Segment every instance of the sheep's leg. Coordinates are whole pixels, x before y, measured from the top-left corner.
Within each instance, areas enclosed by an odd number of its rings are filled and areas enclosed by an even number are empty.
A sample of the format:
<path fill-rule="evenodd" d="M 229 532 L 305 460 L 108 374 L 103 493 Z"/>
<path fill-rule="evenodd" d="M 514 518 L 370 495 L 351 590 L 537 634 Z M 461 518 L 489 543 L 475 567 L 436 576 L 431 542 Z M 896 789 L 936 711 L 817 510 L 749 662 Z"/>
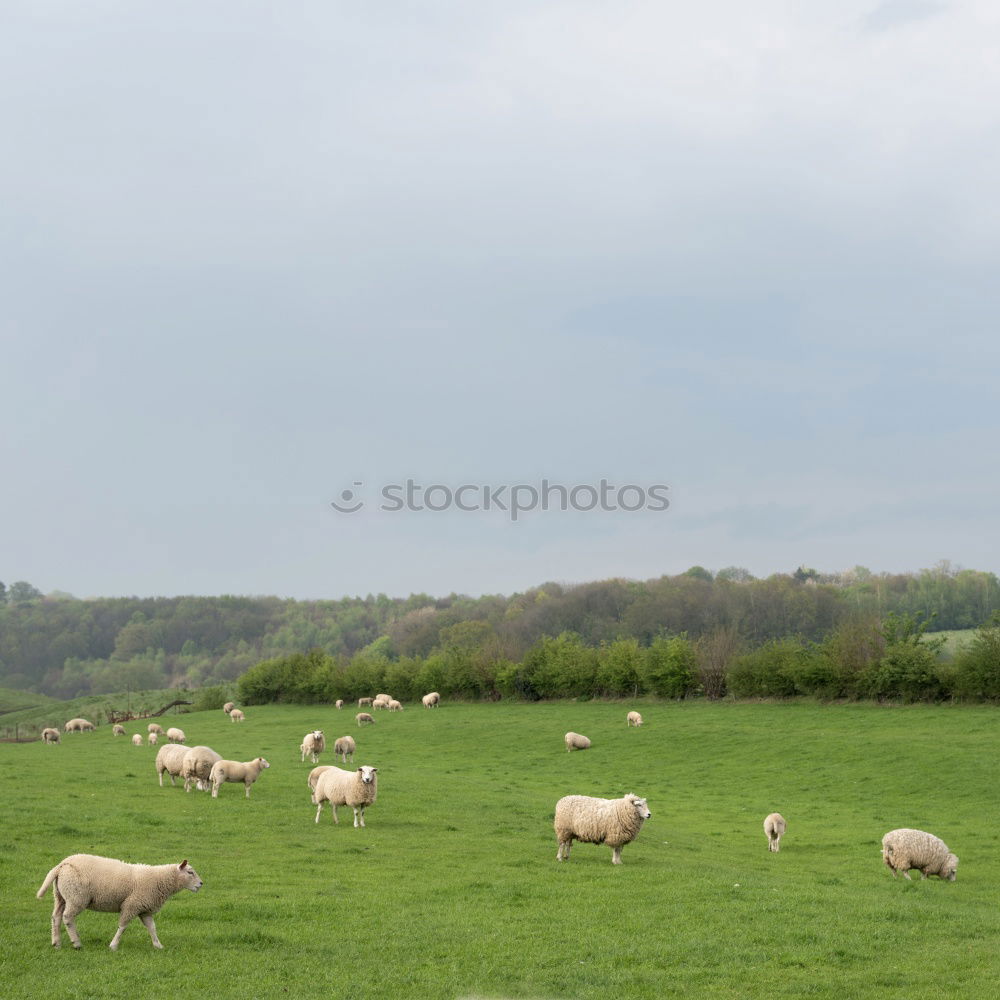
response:
<path fill-rule="evenodd" d="M 251 783 L 246 781 L 245 786 L 245 798 L 249 799 L 250 795 L 250 787 Z"/>
<path fill-rule="evenodd" d="M 74 948 L 78 949 L 83 946 L 76 928 L 75 921 L 75 916 L 84 908 L 81 907 L 73 909 L 69 904 L 64 902 L 62 919 Z"/>
<path fill-rule="evenodd" d="M 355 828 L 359 827 L 365 827 L 364 816 L 364 807 L 354 807 L 354 824 Z M 360 825 L 359 822 L 359 816 L 360 818 Z"/>
<path fill-rule="evenodd" d="M 321 812 L 323 807 L 323 803 L 321 802 L 317 805 L 317 810 L 315 818 L 315 823 L 319 823 Z"/>
<path fill-rule="evenodd" d="M 339 825 L 339 821 L 337 815 L 337 807 L 331 800 L 330 804 L 334 822 L 335 824 Z"/>
<path fill-rule="evenodd" d="M 118 950 L 120 940 L 128 924 L 133 919 L 133 915 L 123 912 L 120 916 L 119 926 L 109 946 L 110 950 L 114 951 Z"/>
<path fill-rule="evenodd" d="M 217 798 L 219 789 L 221 783 L 213 783 L 212 788 L 212 798 Z"/>
<path fill-rule="evenodd" d="M 560 841 L 558 845 L 557 858 L 558 861 L 568 860 L 572 843 L 572 839 L 565 841 Z"/>
<path fill-rule="evenodd" d="M 140 919 L 148 931 L 154 948 L 163 950 L 163 946 L 159 940 L 156 931 L 154 920 L 152 914 L 140 914 Z"/>
<path fill-rule="evenodd" d="M 912 881 L 911 877 L 908 869 L 902 872 L 904 877 L 908 880 Z"/>
<path fill-rule="evenodd" d="M 163 773 L 161 770 L 159 773 L 159 784 L 162 789 L 163 786 Z"/>
<path fill-rule="evenodd" d="M 611 849 L 613 850 L 612 863 L 616 865 L 622 864 L 621 856 L 621 852 L 622 848 L 620 846 L 616 846 Z"/>
<path fill-rule="evenodd" d="M 66 903 L 64 899 L 57 890 L 54 893 L 54 903 L 51 921 L 51 938 L 53 947 L 61 948 L 60 926 Z"/>

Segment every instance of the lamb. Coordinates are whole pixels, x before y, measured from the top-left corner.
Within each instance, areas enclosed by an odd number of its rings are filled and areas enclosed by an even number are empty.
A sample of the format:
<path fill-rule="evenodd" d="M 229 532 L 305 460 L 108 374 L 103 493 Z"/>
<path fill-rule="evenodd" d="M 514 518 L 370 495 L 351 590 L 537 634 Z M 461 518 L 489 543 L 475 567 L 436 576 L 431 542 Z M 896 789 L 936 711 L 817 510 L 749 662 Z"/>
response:
<path fill-rule="evenodd" d="M 334 748 L 334 756 L 340 755 L 344 763 L 347 763 L 347 757 L 350 756 L 353 762 L 353 755 L 356 750 L 356 745 L 355 741 L 351 736 L 347 735 L 339 738 L 335 741 Z"/>
<path fill-rule="evenodd" d="M 893 873 L 894 879 L 899 871 L 909 880 L 909 869 L 917 869 L 921 871 L 922 880 L 933 874 L 944 880 L 955 881 L 959 860 L 941 839 L 927 832 L 908 828 L 900 828 L 888 832 L 882 839 L 883 850 L 882 854 L 883 860 Z"/>
<path fill-rule="evenodd" d="M 336 699 L 335 706 L 338 710 L 342 710 L 344 705 L 344 699 Z"/>
<path fill-rule="evenodd" d="M 243 711 L 237 708 L 233 708 L 229 713 L 231 720 L 235 723 L 239 722 L 243 722 L 245 718 Z"/>
<path fill-rule="evenodd" d="M 630 711 L 627 715 L 627 728 L 632 726 L 639 727 L 643 725 L 643 720 L 641 714 L 636 711 Z"/>
<path fill-rule="evenodd" d="M 388 711 L 402 711 L 403 707 L 401 703 L 397 700 L 393 699 L 389 701 L 388 706 Z"/>
<path fill-rule="evenodd" d="M 155 761 L 155 767 L 158 774 L 160 787 L 163 786 L 162 776 L 165 771 L 169 774 L 171 786 L 175 785 L 175 777 L 182 775 L 183 762 L 188 750 L 183 745 L 169 743 L 159 749 Z"/>
<path fill-rule="evenodd" d="M 58 949 L 61 945 L 60 922 L 64 923 L 74 948 L 79 949 L 82 945 L 75 923 L 75 916 L 85 909 L 119 913 L 118 928 L 108 947 L 116 952 L 124 930 L 137 915 L 148 931 L 154 948 L 164 948 L 158 938 L 153 917 L 171 896 L 185 888 L 197 893 L 204 883 L 185 858 L 179 865 L 169 864 L 154 866 L 128 863 L 118 860 L 87 854 L 75 854 L 67 857 L 49 871 L 36 895 L 40 900 L 52 884 L 54 903 L 51 923 L 52 945 Z"/>
<path fill-rule="evenodd" d="M 373 699 L 370 697 L 362 697 L 358 699 L 358 707 L 371 706 L 373 705 Z"/>
<path fill-rule="evenodd" d="M 304 762 L 307 754 L 311 756 L 312 763 L 317 765 L 319 754 L 325 750 L 325 740 L 323 732 L 319 729 L 306 735 L 300 747 L 302 763 Z"/>
<path fill-rule="evenodd" d="M 422 697 L 422 703 L 425 708 L 438 707 L 441 699 L 439 692 L 430 692 Z"/>
<path fill-rule="evenodd" d="M 310 792 L 314 791 L 320 776 L 331 768 L 331 765 L 319 765 L 311 770 L 307 781 Z"/>
<path fill-rule="evenodd" d="M 580 750 L 589 749 L 591 745 L 590 739 L 580 734 L 571 731 L 566 733 L 564 737 L 564 740 L 568 753 L 574 749 Z"/>
<path fill-rule="evenodd" d="M 312 796 L 312 802 L 318 806 L 314 822 L 318 823 L 324 802 L 329 801 L 335 824 L 339 824 L 336 810 L 339 805 L 346 805 L 353 808 L 355 827 L 365 827 L 364 814 L 365 808 L 375 802 L 377 793 L 377 768 L 369 766 L 361 766 L 354 772 L 346 771 L 336 767 L 332 767 L 320 776 Z"/>
<path fill-rule="evenodd" d="M 150 732 L 148 735 L 148 742 L 149 746 L 156 746 L 158 742 L 158 734 L 155 732 Z"/>
<path fill-rule="evenodd" d="M 229 701 L 223 705 L 223 711 L 227 714 L 229 714 L 235 706 L 235 702 Z"/>
<path fill-rule="evenodd" d="M 372 715 L 368 713 L 358 713 L 356 716 L 356 720 L 359 727 L 360 727 L 364 724 L 374 724 L 375 721 Z"/>
<path fill-rule="evenodd" d="M 392 699 L 388 696 L 380 695 L 376 696 L 372 702 L 373 709 L 383 709 L 388 708 L 389 704 Z"/>
<path fill-rule="evenodd" d="M 47 727 L 42 730 L 41 737 L 44 742 L 53 744 L 60 743 L 60 735 L 58 729 Z"/>
<path fill-rule="evenodd" d="M 239 762 L 220 759 L 211 767 L 210 778 L 212 786 L 212 797 L 217 799 L 219 789 L 224 782 L 243 782 L 245 786 L 245 797 L 250 798 L 250 787 L 257 779 L 263 769 L 269 768 L 269 764 L 262 756 L 248 762 Z"/>
<path fill-rule="evenodd" d="M 91 722 L 82 718 L 75 718 L 66 722 L 63 729 L 67 733 L 72 732 L 95 731 L 95 725 Z"/>
<path fill-rule="evenodd" d="M 123 736 L 127 735 L 124 727 L 120 724 L 113 724 L 113 736 Z"/>
<path fill-rule="evenodd" d="M 205 791 L 209 790 L 209 780 L 212 768 L 216 761 L 221 760 L 221 755 L 208 746 L 199 745 L 186 750 L 181 765 L 181 775 L 184 779 L 184 788 L 186 792 L 190 792 L 192 782 L 196 785 L 197 789 Z"/>
<path fill-rule="evenodd" d="M 183 730 L 175 727 L 167 728 L 166 735 L 170 742 L 183 744 L 186 740 L 186 736 Z"/>
<path fill-rule="evenodd" d="M 778 853 L 780 849 L 780 840 L 786 831 L 787 826 L 786 821 L 780 813 L 775 812 L 768 815 L 763 822 L 763 827 L 768 839 L 768 851 Z"/>
<path fill-rule="evenodd" d="M 141 734 L 136 733 L 132 735 L 131 741 L 133 746 L 142 747 L 144 744 Z"/>
<path fill-rule="evenodd" d="M 153 734 L 163 735 L 164 733 L 163 727 L 156 723 L 150 723 L 147 727 L 148 733 Z"/>
<path fill-rule="evenodd" d="M 630 793 L 619 799 L 604 799 L 581 795 L 572 795 L 561 798 L 556 804 L 554 826 L 558 844 L 557 861 L 568 860 L 573 839 L 588 843 L 606 844 L 612 848 L 612 864 L 621 864 L 621 849 L 636 838 L 645 820 L 652 816 L 645 799 Z"/>

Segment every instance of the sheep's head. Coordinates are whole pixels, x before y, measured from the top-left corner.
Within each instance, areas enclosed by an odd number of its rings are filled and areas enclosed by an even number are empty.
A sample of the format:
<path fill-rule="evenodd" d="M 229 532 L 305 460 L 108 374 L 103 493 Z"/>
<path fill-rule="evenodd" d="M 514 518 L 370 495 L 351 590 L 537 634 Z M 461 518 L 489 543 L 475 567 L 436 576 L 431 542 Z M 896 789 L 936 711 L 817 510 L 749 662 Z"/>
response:
<path fill-rule="evenodd" d="M 368 784 L 373 783 L 378 769 L 370 766 L 363 766 L 358 768 L 358 774 L 362 782 Z"/>
<path fill-rule="evenodd" d="M 954 854 L 949 853 L 939 873 L 941 879 L 949 881 L 955 881 L 956 877 L 959 860 Z"/>
<path fill-rule="evenodd" d="M 651 819 L 651 813 L 647 805 L 647 800 L 630 793 L 626 798 L 630 801 L 634 808 L 638 817 L 643 820 Z"/>
<path fill-rule="evenodd" d="M 196 893 L 203 886 L 203 881 L 185 858 L 178 867 L 178 870 L 185 880 L 185 887 Z"/>
<path fill-rule="evenodd" d="M 322 740 L 324 735 L 322 730 L 313 731 L 312 736 L 317 740 Z"/>
<path fill-rule="evenodd" d="M 269 763 L 263 757 L 259 757 L 254 761 L 262 770 L 270 767 Z"/>

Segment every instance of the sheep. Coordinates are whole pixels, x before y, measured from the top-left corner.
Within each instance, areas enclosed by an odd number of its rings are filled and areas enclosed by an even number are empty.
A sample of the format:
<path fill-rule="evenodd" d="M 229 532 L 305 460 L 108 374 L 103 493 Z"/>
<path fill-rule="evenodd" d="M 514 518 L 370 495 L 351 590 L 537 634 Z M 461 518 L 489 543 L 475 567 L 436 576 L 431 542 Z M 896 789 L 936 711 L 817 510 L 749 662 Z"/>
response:
<path fill-rule="evenodd" d="M 558 844 L 557 861 L 568 860 L 573 839 L 588 843 L 606 844 L 612 848 L 612 864 L 621 864 L 621 849 L 636 838 L 643 824 L 651 815 L 645 799 L 630 793 L 619 799 L 604 799 L 581 795 L 570 795 L 562 798 L 556 803 L 554 826 Z"/>
<path fill-rule="evenodd" d="M 245 716 L 242 710 L 234 707 L 229 714 L 233 723 L 242 722 L 245 720 Z"/>
<path fill-rule="evenodd" d="M 350 756 L 353 762 L 353 755 L 356 750 L 356 742 L 351 736 L 347 735 L 336 739 L 334 746 L 334 756 L 340 755 L 344 763 L 347 763 L 347 757 Z"/>
<path fill-rule="evenodd" d="M 124 726 L 120 724 L 113 724 L 113 736 L 123 736 L 127 735 Z"/>
<path fill-rule="evenodd" d="M 72 732 L 95 731 L 95 725 L 91 722 L 82 718 L 75 718 L 66 722 L 63 729 L 67 733 Z"/>
<path fill-rule="evenodd" d="M 145 744 L 141 735 L 137 733 L 132 735 L 131 741 L 133 746 L 141 747 Z"/>
<path fill-rule="evenodd" d="M 320 776 L 312 796 L 312 802 L 318 806 L 314 822 L 318 823 L 324 802 L 329 802 L 335 824 L 339 824 L 336 811 L 339 804 L 353 807 L 355 827 L 365 827 L 364 814 L 365 808 L 375 802 L 377 793 L 377 767 L 363 766 L 352 772 L 332 767 Z"/>
<path fill-rule="evenodd" d="M 184 758 L 187 753 L 187 748 L 177 744 L 168 743 L 159 749 L 155 761 L 155 767 L 158 774 L 160 787 L 163 786 L 162 776 L 165 771 L 169 774 L 171 786 L 175 785 L 175 776 L 181 776 Z"/>
<path fill-rule="evenodd" d="M 372 702 L 372 709 L 383 709 L 388 708 L 389 704 L 392 699 L 381 694 L 376 696 Z"/>
<path fill-rule="evenodd" d="M 344 705 L 344 699 L 336 699 L 335 706 L 338 710 L 342 710 Z"/>
<path fill-rule="evenodd" d="M 571 731 L 566 733 L 564 737 L 564 741 L 568 753 L 574 749 L 580 750 L 589 749 L 591 745 L 590 739 L 580 734 Z"/>
<path fill-rule="evenodd" d="M 893 873 L 894 879 L 899 871 L 909 880 L 909 869 L 917 869 L 921 871 L 922 880 L 933 874 L 944 880 L 955 881 L 959 860 L 941 839 L 927 832 L 908 828 L 901 828 L 890 831 L 882 837 L 883 860 Z"/>
<path fill-rule="evenodd" d="M 128 863 L 118 860 L 87 854 L 75 854 L 67 857 L 49 871 L 36 895 L 40 900 L 52 884 L 54 904 L 51 922 L 52 946 L 61 947 L 60 921 L 65 925 L 74 949 L 83 946 L 74 923 L 76 915 L 86 909 L 119 914 L 118 928 L 108 947 L 116 952 L 127 924 L 138 916 L 148 931 L 154 948 L 164 948 L 158 938 L 153 917 L 171 896 L 185 888 L 197 893 L 204 883 L 185 858 L 179 865 L 169 864 L 154 866 Z"/>
<path fill-rule="evenodd" d="M 311 756 L 311 760 L 314 765 L 318 763 L 318 755 L 325 750 L 325 740 L 323 732 L 319 730 L 306 734 L 300 747 L 302 763 L 304 762 L 307 754 Z"/>
<path fill-rule="evenodd" d="M 356 720 L 359 727 L 360 727 L 364 724 L 374 724 L 375 721 L 372 715 L 368 713 L 358 713 L 356 716 Z"/>
<path fill-rule="evenodd" d="M 372 706 L 373 702 L 373 698 L 369 697 L 360 697 L 358 700 L 358 707 Z"/>
<path fill-rule="evenodd" d="M 441 699 L 439 692 L 430 692 L 422 697 L 422 703 L 425 708 L 438 707 Z"/>
<path fill-rule="evenodd" d="M 170 742 L 183 744 L 186 740 L 186 736 L 183 730 L 175 727 L 167 728 L 166 735 Z"/>
<path fill-rule="evenodd" d="M 235 702 L 229 701 L 223 705 L 223 711 L 227 714 L 229 714 L 235 706 Z"/>
<path fill-rule="evenodd" d="M 389 711 L 403 711 L 403 705 L 398 700 L 392 699 L 387 706 Z"/>
<path fill-rule="evenodd" d="M 320 776 L 331 768 L 331 765 L 319 765 L 311 770 L 307 781 L 310 792 L 314 791 Z"/>
<path fill-rule="evenodd" d="M 633 726 L 638 727 L 642 726 L 643 720 L 641 714 L 636 711 L 630 711 L 627 715 L 627 727 Z"/>
<path fill-rule="evenodd" d="M 245 797 L 250 798 L 250 787 L 257 779 L 263 769 L 269 768 L 269 764 L 262 756 L 248 762 L 239 762 L 220 759 L 212 766 L 210 777 L 212 788 L 212 797 L 217 799 L 219 789 L 224 782 L 243 782 L 245 786 Z"/>
<path fill-rule="evenodd" d="M 216 761 L 221 760 L 221 755 L 209 747 L 199 745 L 186 750 L 181 765 L 181 775 L 184 779 L 184 788 L 186 792 L 190 792 L 192 782 L 196 785 L 197 789 L 205 791 L 209 790 L 209 780 L 212 768 Z"/>
<path fill-rule="evenodd" d="M 164 729 L 157 723 L 150 723 L 147 727 L 147 732 L 151 734 L 164 735 Z"/>
<path fill-rule="evenodd" d="M 158 743 L 158 734 L 155 732 L 150 732 L 148 735 L 148 742 L 149 746 L 156 746 Z"/>
<path fill-rule="evenodd" d="M 60 735 L 58 729 L 50 727 L 42 729 L 41 736 L 43 742 L 53 744 L 60 743 Z"/>
<path fill-rule="evenodd" d="M 786 831 L 787 826 L 786 821 L 780 813 L 775 812 L 768 815 L 763 822 L 763 827 L 768 840 L 768 851 L 777 853 L 780 849 L 780 840 Z"/>

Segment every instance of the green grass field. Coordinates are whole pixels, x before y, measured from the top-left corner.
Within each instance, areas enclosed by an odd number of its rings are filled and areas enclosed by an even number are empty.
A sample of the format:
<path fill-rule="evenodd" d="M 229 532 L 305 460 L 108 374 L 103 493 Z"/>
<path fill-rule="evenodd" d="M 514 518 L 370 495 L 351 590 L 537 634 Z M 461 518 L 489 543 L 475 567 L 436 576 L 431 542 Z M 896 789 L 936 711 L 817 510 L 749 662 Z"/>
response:
<path fill-rule="evenodd" d="M 351 712 L 324 707 L 253 707 L 239 726 L 219 712 L 175 716 L 192 743 L 206 743 L 230 759 L 265 755 L 271 763 L 245 801 L 242 786 L 224 786 L 218 799 L 156 783 L 153 748 L 136 749 L 104 727 L 96 733 L 65 736 L 61 746 L 0 744 L 0 880 L 5 908 L 0 928 L 0 996 L 238 998 L 324 997 L 665 997 L 988 998 L 1000 994 L 997 709 L 990 707 L 587 702 L 458 705 L 377 714 L 377 725 L 358 731 Z M 108 950 L 117 917 L 86 911 L 77 920 L 84 950 L 49 945 L 50 896 L 34 898 L 48 868 L 75 851 L 154 863 L 189 859 L 206 883 L 200 893 L 174 896 L 155 919 L 165 951 L 155 952 L 138 920 L 128 928 L 117 955 Z M 359 740 L 357 763 L 379 766 L 379 797 L 364 829 L 354 829 L 347 809 L 335 828 L 327 811 L 317 826 L 298 749 L 303 734 L 314 727 Z M 557 864 L 552 819 L 556 799 L 571 792 L 616 797 L 630 790 L 647 797 L 653 815 L 615 868 L 607 847 L 576 844 L 569 863 Z M 961 859 L 957 882 L 893 880 L 880 858 L 880 836 L 897 825 L 937 832 Z M 768 854 L 761 820 L 779 809 L 790 824 L 780 854 Z M 561 738 L 569 728 L 591 736 L 593 749 L 567 755 Z M 647 722 L 641 730 L 626 730 L 625 713 L 638 706 Z"/>

